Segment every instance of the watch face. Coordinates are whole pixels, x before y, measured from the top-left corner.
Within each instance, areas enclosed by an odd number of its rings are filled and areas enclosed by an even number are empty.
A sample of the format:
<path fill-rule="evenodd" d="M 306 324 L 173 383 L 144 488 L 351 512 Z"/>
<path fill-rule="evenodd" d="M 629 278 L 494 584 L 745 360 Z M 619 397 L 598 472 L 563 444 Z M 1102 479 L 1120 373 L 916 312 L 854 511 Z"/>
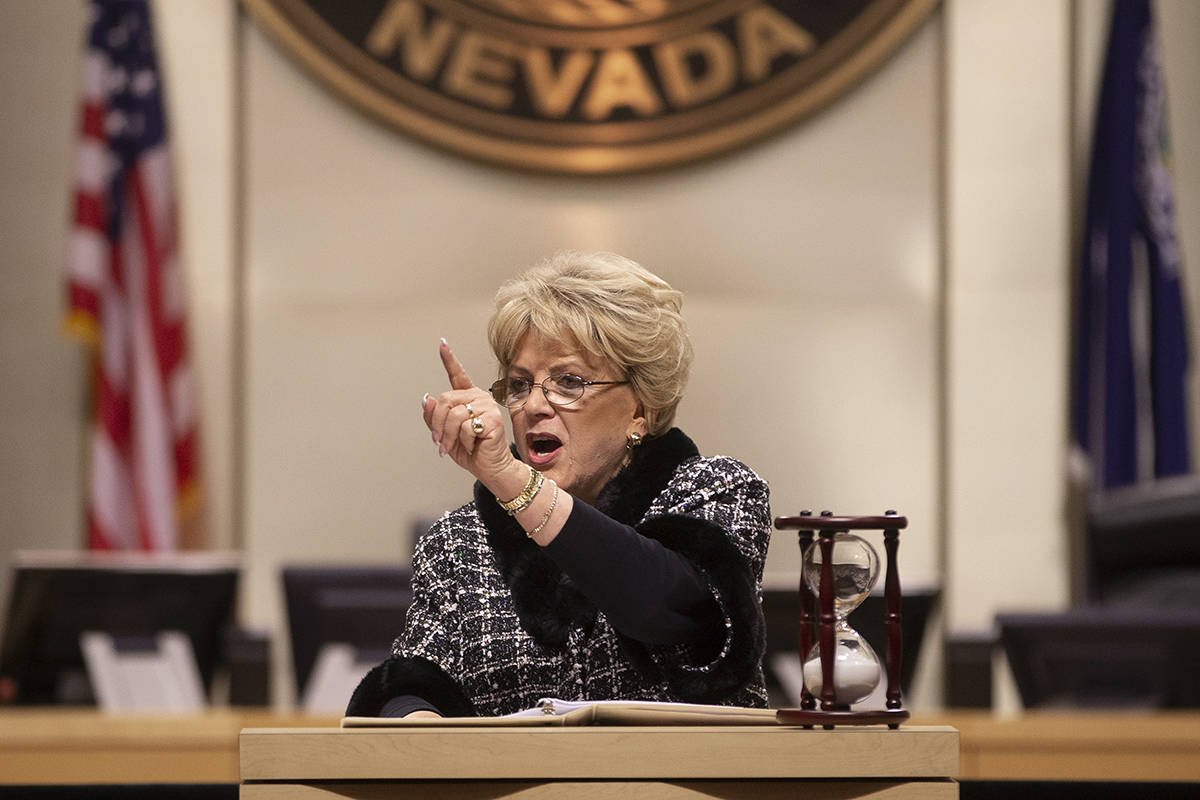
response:
<path fill-rule="evenodd" d="M 848 90 L 883 61 L 935 6 L 937 0 L 791 0 L 406 0 L 242 0 L 272 37 L 338 94 L 400 130 L 452 151 L 518 168 L 573 173 L 600 173 L 650 169 L 712 156 L 774 133 L 818 110 Z"/>

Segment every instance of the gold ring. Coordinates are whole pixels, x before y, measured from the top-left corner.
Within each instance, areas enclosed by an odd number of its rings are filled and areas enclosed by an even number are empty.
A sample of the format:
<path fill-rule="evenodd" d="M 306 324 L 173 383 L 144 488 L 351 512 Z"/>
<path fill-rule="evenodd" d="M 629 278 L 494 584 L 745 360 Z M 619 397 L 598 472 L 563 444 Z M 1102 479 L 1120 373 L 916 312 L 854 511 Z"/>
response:
<path fill-rule="evenodd" d="M 484 426 L 481 420 L 477 418 L 472 418 L 472 430 L 475 435 L 478 436 L 482 435 L 484 431 Z"/>
<path fill-rule="evenodd" d="M 472 408 L 471 404 L 467 403 L 465 406 L 469 418 L 475 418 L 476 415 Z"/>

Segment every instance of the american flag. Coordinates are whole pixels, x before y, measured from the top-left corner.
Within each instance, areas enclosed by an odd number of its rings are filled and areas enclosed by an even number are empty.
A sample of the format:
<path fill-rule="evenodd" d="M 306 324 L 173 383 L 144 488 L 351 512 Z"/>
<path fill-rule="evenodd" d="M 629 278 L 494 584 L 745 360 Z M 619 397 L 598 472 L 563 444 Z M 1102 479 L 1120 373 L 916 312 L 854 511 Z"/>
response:
<path fill-rule="evenodd" d="M 180 545 L 180 529 L 196 508 L 198 495 L 197 428 L 193 373 L 187 356 L 184 279 L 178 257 L 176 211 L 163 108 L 163 94 L 156 61 L 151 20 L 145 0 L 93 1 L 83 73 L 81 126 L 75 174 L 74 216 L 68 260 L 67 329 L 92 345 L 94 416 L 90 433 L 90 466 L 87 489 L 88 546 L 95 549 L 172 550 Z"/>

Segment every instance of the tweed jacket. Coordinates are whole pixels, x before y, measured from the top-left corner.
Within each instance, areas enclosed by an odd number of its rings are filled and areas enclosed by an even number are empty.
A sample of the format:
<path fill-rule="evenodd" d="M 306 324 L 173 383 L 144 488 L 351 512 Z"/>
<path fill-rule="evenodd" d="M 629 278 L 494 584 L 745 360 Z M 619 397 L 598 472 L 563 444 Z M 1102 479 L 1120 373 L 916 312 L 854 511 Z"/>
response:
<path fill-rule="evenodd" d="M 726 620 L 723 641 L 703 645 L 648 645 L 621 634 L 581 592 L 478 482 L 473 501 L 443 516 L 418 543 L 413 562 L 414 600 L 390 658 L 366 675 L 351 699 L 348 715 L 376 715 L 389 699 L 403 695 L 420 696 L 450 716 L 501 715 L 534 706 L 539 698 L 661 700 L 764 707 L 767 698 L 761 663 L 765 642 L 759 590 L 770 532 L 769 492 L 766 483 L 745 465 L 729 457 L 701 457 L 692 441 L 676 428 L 635 448 L 629 464 L 600 492 L 595 508 L 686 557 L 699 570 Z"/>

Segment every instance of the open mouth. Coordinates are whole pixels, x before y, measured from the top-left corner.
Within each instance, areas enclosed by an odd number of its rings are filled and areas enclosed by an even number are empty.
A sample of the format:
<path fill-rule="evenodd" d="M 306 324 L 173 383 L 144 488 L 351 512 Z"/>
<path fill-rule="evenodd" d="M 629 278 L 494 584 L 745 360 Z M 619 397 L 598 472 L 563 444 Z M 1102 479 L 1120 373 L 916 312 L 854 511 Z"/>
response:
<path fill-rule="evenodd" d="M 530 460 L 536 465 L 542 465 L 552 461 L 562 447 L 561 440 L 549 434 L 527 434 L 526 441 Z"/>

